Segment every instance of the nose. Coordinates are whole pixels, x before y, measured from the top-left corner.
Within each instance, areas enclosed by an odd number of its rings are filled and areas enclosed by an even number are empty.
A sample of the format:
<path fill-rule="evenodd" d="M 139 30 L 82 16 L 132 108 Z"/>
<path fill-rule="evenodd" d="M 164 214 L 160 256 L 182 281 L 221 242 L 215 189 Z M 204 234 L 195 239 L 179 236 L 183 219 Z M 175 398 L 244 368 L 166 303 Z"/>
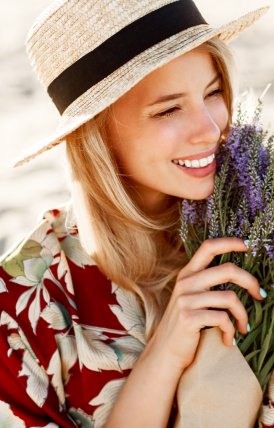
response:
<path fill-rule="evenodd" d="M 189 133 L 189 137 L 188 139 L 189 143 L 203 146 L 207 146 L 216 144 L 220 140 L 221 134 L 226 125 L 227 124 L 220 123 L 220 120 L 218 120 L 218 114 L 215 113 L 217 112 L 213 112 L 204 104 L 196 107 L 192 112 L 192 117 L 190 121 Z"/>

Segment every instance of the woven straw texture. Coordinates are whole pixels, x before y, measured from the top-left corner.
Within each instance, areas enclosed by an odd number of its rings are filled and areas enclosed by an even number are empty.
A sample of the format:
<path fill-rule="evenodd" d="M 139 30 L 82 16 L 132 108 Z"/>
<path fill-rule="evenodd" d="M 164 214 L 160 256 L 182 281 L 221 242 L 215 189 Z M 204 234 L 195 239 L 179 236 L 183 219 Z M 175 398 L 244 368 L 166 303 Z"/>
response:
<path fill-rule="evenodd" d="M 152 2 L 145 0 L 58 0 L 48 7 L 38 18 L 30 30 L 26 42 L 27 51 L 32 65 L 40 82 L 46 87 L 66 69 L 76 61 L 97 47 L 110 37 L 127 25 L 158 8 L 174 2 L 176 0 L 156 0 Z M 144 51 L 122 66 L 88 90 L 70 105 L 62 115 L 57 130 L 50 136 L 33 147 L 19 158 L 15 166 L 21 165 L 63 141 L 67 135 L 89 120 L 115 101 L 151 72 L 167 63 L 182 54 L 200 45 L 214 36 L 218 36 L 226 42 L 232 40 L 242 31 L 253 23 L 269 9 L 265 7 L 251 12 L 217 29 L 213 29 L 208 25 L 201 25 L 182 31 Z"/>
<path fill-rule="evenodd" d="M 129 0 L 125 1 L 117 0 L 102 0 L 98 1 L 82 0 L 72 0 L 66 1 L 62 0 L 52 5 L 39 17 L 30 31 L 26 41 L 27 51 L 29 55 L 32 65 L 35 70 L 40 81 L 46 87 L 58 76 L 73 63 L 100 45 L 123 28 L 143 16 L 163 6 L 174 2 L 176 0 L 156 0 L 148 2 L 147 0 Z"/>

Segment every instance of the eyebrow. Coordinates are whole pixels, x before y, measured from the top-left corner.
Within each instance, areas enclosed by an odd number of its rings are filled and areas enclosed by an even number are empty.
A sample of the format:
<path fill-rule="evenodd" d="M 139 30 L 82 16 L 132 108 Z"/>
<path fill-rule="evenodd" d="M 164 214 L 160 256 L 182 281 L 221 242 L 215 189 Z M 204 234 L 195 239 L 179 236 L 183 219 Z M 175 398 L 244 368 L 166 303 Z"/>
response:
<path fill-rule="evenodd" d="M 149 107 L 158 104 L 159 104 L 176 99 L 185 97 L 188 94 L 184 93 L 176 93 L 174 94 L 164 95 L 156 99 L 156 100 L 146 106 Z M 207 89 L 217 81 L 220 79 L 220 75 L 218 74 L 212 79 L 206 87 L 205 89 Z"/>

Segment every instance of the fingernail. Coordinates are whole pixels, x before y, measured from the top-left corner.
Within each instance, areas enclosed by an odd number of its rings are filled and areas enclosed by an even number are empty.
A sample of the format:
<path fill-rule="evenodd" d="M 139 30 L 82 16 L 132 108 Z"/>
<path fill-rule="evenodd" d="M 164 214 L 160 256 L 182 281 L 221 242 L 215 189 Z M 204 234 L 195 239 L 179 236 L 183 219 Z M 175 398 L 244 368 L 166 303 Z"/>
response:
<path fill-rule="evenodd" d="M 233 346 L 236 346 L 236 341 L 234 337 L 233 340 Z"/>
<path fill-rule="evenodd" d="M 250 324 L 248 322 L 247 327 L 247 332 L 250 332 L 251 330 Z"/>
<path fill-rule="evenodd" d="M 249 240 L 245 240 L 243 241 L 245 245 L 249 250 L 250 246 L 251 241 Z"/>
<path fill-rule="evenodd" d="M 260 295 L 264 298 L 268 297 L 267 296 L 267 292 L 262 288 L 260 288 Z"/>

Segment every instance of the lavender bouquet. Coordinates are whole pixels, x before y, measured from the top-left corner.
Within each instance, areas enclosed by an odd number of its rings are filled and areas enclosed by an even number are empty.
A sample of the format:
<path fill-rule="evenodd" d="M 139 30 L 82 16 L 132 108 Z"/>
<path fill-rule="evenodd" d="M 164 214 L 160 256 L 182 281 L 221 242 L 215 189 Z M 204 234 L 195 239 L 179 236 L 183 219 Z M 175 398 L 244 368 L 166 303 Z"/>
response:
<path fill-rule="evenodd" d="M 247 115 L 239 105 L 236 119 L 225 142 L 220 148 L 217 158 L 217 172 L 215 180 L 214 193 L 205 201 L 194 201 L 184 200 L 182 204 L 182 217 L 180 233 L 188 257 L 190 258 L 206 238 L 229 237 L 238 237 L 248 241 L 249 251 L 245 253 L 231 253 L 216 257 L 212 265 L 217 265 L 230 261 L 241 267 L 257 277 L 261 286 L 268 293 L 267 298 L 260 302 L 256 301 L 243 289 L 231 283 L 221 284 L 217 288 L 234 290 L 243 304 L 247 311 L 251 330 L 247 335 L 242 335 L 236 330 L 236 343 L 255 374 L 264 392 L 274 367 L 274 190 L 274 135 L 270 135 L 264 131 L 261 125 L 262 102 L 259 101 L 252 119 L 248 120 Z"/>

